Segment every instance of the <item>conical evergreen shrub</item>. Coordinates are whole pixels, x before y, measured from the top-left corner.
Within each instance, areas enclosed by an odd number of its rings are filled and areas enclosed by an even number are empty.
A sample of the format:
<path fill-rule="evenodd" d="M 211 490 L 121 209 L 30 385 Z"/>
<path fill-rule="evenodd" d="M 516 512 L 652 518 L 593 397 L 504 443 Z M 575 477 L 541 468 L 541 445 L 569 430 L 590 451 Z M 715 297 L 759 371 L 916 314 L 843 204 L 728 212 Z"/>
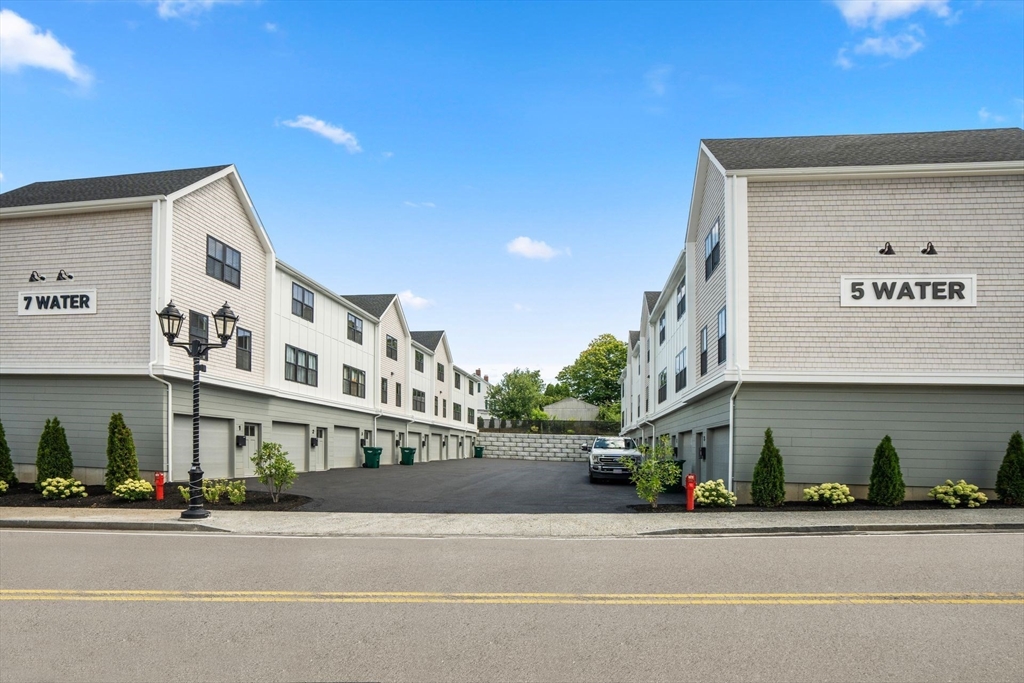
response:
<path fill-rule="evenodd" d="M 6 438 L 2 423 L 0 421 L 0 480 L 4 481 L 11 487 L 18 485 L 18 480 L 15 473 L 10 450 Z"/>
<path fill-rule="evenodd" d="M 995 490 L 1000 500 L 1006 504 L 1015 505 L 1024 505 L 1024 439 L 1020 431 L 1016 431 L 1010 438 L 1003 461 L 998 471 Z"/>
<path fill-rule="evenodd" d="M 37 451 L 36 466 L 36 490 L 42 490 L 41 483 L 47 479 L 55 477 L 72 478 L 74 466 L 71 451 L 66 438 L 65 429 L 61 426 L 58 417 L 47 420 L 41 435 Z"/>
<path fill-rule="evenodd" d="M 903 480 L 897 453 L 892 443 L 890 436 L 886 435 L 876 449 L 869 483 L 868 500 L 874 504 L 893 507 L 900 505 L 905 497 L 905 485 Z"/>
<path fill-rule="evenodd" d="M 765 507 L 774 507 L 783 505 L 785 497 L 785 478 L 783 462 L 780 452 L 774 443 L 772 430 L 768 428 L 765 433 L 764 443 L 759 459 L 754 467 L 751 489 L 752 500 L 755 505 Z"/>
<path fill-rule="evenodd" d="M 113 492 L 117 486 L 129 479 L 139 479 L 138 461 L 131 430 L 127 426 L 121 413 L 113 413 L 108 426 L 107 459 L 107 466 L 105 476 L 105 487 L 108 492 Z"/>

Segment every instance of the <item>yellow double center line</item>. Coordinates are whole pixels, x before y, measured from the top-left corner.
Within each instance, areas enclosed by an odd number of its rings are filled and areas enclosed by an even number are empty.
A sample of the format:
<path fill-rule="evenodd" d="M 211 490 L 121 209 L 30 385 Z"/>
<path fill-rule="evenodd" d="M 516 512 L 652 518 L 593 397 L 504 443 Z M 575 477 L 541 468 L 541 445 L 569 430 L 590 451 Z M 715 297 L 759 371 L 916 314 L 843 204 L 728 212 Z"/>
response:
<path fill-rule="evenodd" d="M 743 593 L 643 594 L 511 593 L 408 592 L 314 592 L 292 591 L 209 591 L 0 589 L 0 601 L 150 602 L 299 603 L 447 604 L 560 605 L 824 605 L 935 604 L 1024 605 L 1024 592 L 1006 593 Z"/>

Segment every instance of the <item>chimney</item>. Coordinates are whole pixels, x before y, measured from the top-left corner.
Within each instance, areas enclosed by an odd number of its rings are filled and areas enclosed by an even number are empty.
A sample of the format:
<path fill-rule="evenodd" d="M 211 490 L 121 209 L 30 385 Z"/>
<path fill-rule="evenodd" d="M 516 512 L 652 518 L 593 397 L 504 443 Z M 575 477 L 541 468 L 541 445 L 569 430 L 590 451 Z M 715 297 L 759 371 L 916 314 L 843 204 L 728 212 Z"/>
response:
<path fill-rule="evenodd" d="M 490 382 L 489 381 L 489 377 L 486 375 L 484 375 L 484 381 Z"/>
<path fill-rule="evenodd" d="M 480 370 L 479 368 L 475 370 L 475 375 L 479 377 L 481 376 L 481 368 Z"/>

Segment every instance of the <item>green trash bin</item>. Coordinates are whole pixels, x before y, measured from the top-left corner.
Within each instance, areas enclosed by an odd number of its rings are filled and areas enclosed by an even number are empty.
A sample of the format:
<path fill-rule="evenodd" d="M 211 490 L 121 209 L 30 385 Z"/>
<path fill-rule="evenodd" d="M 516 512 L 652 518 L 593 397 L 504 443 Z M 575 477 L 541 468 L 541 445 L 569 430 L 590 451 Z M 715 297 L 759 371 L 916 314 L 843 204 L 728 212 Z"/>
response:
<path fill-rule="evenodd" d="M 474 458 L 483 458 L 484 450 L 484 446 L 474 446 Z"/>
<path fill-rule="evenodd" d="M 410 465 L 410 466 L 414 464 L 414 457 L 416 452 L 416 448 L 412 447 L 401 447 L 401 464 L 404 465 Z"/>
<path fill-rule="evenodd" d="M 380 464 L 380 459 L 383 449 L 379 447 L 363 447 L 364 455 L 364 467 L 371 468 L 379 468 Z"/>

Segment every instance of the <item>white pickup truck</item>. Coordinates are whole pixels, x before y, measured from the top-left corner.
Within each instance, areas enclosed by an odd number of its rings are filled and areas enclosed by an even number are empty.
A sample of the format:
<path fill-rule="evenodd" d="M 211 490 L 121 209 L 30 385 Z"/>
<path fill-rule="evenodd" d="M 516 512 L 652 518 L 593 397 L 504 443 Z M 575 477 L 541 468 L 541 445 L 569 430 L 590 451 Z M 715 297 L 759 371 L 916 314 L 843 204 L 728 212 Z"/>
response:
<path fill-rule="evenodd" d="M 581 447 L 582 451 L 589 453 L 589 476 L 591 484 L 602 479 L 628 479 L 630 475 L 628 470 L 624 467 L 620 459 L 626 457 L 639 460 L 642 456 L 633 439 L 621 437 L 596 437 L 592 444 L 583 443 Z"/>

